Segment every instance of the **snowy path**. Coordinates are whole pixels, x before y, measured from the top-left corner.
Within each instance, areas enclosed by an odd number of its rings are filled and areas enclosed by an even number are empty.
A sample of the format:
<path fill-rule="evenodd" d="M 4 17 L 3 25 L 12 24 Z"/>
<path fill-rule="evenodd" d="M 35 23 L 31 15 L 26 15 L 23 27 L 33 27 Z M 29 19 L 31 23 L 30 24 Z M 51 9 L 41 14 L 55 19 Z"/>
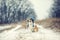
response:
<path fill-rule="evenodd" d="M 38 25 L 39 28 L 39 31 L 38 32 L 31 32 L 29 29 L 19 29 L 21 27 L 21 25 L 18 25 L 16 28 L 13 29 L 8 31 L 4 31 L 4 32 L 0 33 L 0 40 L 60 40 L 60 34 L 59 33 L 56 33 L 51 30 L 43 28 L 42 25 Z M 19 30 L 18 29 L 19 29 Z"/>

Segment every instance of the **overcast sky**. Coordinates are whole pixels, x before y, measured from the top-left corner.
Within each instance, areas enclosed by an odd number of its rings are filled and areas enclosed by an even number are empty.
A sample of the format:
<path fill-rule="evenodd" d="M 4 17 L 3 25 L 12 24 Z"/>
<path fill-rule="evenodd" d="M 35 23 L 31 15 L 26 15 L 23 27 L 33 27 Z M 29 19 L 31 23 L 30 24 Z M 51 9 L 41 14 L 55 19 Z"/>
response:
<path fill-rule="evenodd" d="M 44 19 L 49 17 L 51 13 L 49 13 L 50 11 L 50 9 L 54 3 L 54 1 L 52 0 L 28 0 L 33 4 L 37 17 L 37 19 Z"/>

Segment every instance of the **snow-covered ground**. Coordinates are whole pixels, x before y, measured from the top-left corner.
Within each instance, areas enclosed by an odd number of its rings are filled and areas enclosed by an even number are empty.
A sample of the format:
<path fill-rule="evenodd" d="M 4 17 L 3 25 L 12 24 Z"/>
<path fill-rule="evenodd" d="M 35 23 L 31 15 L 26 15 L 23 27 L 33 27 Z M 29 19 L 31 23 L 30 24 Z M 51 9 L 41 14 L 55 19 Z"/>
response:
<path fill-rule="evenodd" d="M 38 25 L 39 31 L 37 32 L 31 32 L 30 29 L 21 29 L 21 25 L 16 25 L 18 26 L 10 30 L 6 30 L 2 32 L 0 32 L 0 40 L 60 40 L 60 34 L 53 31 L 52 30 L 43 28 L 43 26 L 42 25 Z M 3 27 L 0 27 L 0 30 L 3 30 L 1 28 Z M 7 26 L 6 25 L 6 27 L 7 27 Z M 5 28 L 5 27 L 4 26 L 4 28 Z"/>

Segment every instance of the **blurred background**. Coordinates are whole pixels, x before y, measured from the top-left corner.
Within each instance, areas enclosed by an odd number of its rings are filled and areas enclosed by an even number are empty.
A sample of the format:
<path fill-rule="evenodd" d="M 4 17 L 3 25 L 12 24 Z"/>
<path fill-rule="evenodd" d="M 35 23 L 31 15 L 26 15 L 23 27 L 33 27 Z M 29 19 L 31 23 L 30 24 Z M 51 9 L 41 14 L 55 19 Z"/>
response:
<path fill-rule="evenodd" d="M 25 20 L 28 18 L 34 18 L 34 20 L 37 19 L 39 20 L 49 18 L 60 18 L 60 0 L 48 0 L 50 1 L 46 0 L 37 0 L 39 1 L 35 0 L 0 0 L 0 24 L 5 24 L 19 22 Z"/>

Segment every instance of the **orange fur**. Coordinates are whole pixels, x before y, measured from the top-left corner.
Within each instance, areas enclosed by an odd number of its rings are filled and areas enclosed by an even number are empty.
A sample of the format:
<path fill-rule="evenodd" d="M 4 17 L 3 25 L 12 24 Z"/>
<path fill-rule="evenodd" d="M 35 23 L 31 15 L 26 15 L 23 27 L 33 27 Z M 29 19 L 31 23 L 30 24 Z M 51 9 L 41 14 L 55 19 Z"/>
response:
<path fill-rule="evenodd" d="M 38 28 L 36 24 L 33 30 L 34 32 L 38 32 Z"/>

